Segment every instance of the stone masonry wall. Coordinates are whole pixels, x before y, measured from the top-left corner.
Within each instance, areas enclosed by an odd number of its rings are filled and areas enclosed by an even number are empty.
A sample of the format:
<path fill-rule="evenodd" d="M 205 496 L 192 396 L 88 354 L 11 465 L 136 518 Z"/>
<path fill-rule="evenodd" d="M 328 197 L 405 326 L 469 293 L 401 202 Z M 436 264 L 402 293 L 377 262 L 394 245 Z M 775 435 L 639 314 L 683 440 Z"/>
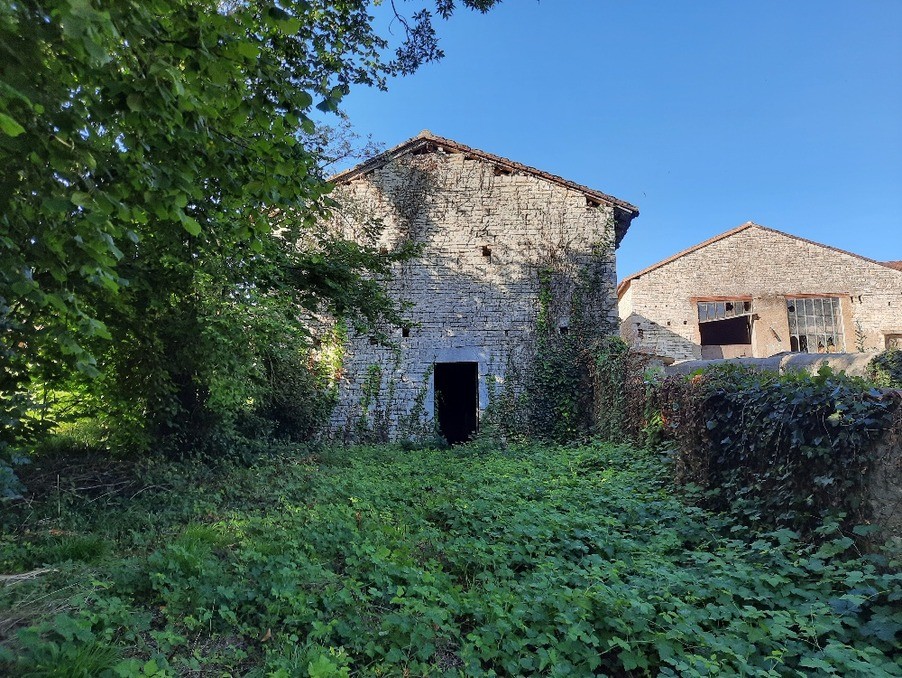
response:
<path fill-rule="evenodd" d="M 336 188 L 334 196 L 340 205 L 334 220 L 347 236 L 364 237 L 361 225 L 368 219 L 379 218 L 384 227 L 377 244 L 391 249 L 407 238 L 423 245 L 421 256 L 396 268 L 389 288 L 394 296 L 413 303 L 406 314 L 412 321 L 405 338 L 401 328 L 386 328 L 396 345 L 388 347 L 372 344 L 368 336 L 349 336 L 339 388 L 340 400 L 332 419 L 333 432 L 350 434 L 361 417 L 365 378 L 378 364 L 383 374 L 378 400 L 369 404 L 370 420 L 383 410 L 389 438 L 404 433 L 405 422 L 419 398 L 427 421 L 433 414 L 432 366 L 437 362 L 478 362 L 481 411 L 488 404 L 490 375 L 500 386 L 506 379 L 515 381 L 532 356 L 541 269 L 554 270 L 555 296 L 551 321 L 559 329 L 577 320 L 573 316 L 572 292 L 581 283 L 588 288 L 579 305 L 601 334 L 617 332 L 616 287 L 612 209 L 588 204 L 585 195 L 531 175 L 503 173 L 490 162 L 440 150 L 422 155 L 406 155 Z"/>
<path fill-rule="evenodd" d="M 760 227 L 752 226 L 679 258 L 632 280 L 620 303 L 622 337 L 639 349 L 680 360 L 701 358 L 696 299 L 700 297 L 752 297 L 755 318 L 752 340 L 755 357 L 763 357 L 790 350 L 785 297 L 795 295 L 840 296 L 845 350 L 856 351 L 861 340 L 866 350 L 884 349 L 886 334 L 902 333 L 902 272 L 823 246 L 803 241 Z M 856 328 L 862 329 L 863 335 L 856 337 Z"/>

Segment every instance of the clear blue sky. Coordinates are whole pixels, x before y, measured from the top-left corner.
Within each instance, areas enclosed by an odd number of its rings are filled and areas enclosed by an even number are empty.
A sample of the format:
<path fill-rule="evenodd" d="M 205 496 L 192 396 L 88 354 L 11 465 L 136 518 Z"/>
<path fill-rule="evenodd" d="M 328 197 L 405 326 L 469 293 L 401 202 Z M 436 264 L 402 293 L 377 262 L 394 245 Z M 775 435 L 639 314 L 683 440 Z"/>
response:
<path fill-rule="evenodd" d="M 737 3 L 718 0 L 507 0 L 486 15 L 460 10 L 449 22 L 436 21 L 445 59 L 389 84 L 389 91 L 354 89 L 344 105 L 356 128 L 390 147 L 424 130 L 551 172 L 630 201 L 641 209 L 617 255 L 620 278 L 696 243 L 749 220 L 878 259 L 902 259 L 902 0 L 757 0 Z"/>

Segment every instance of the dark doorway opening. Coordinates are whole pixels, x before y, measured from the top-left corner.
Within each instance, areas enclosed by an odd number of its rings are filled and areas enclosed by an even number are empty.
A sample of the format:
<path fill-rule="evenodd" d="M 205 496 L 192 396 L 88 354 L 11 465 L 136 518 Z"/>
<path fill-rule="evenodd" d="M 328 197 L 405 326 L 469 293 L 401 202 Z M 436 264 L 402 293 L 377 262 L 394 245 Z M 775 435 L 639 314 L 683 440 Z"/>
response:
<path fill-rule="evenodd" d="M 751 324 L 749 316 L 741 316 L 733 318 L 708 322 L 700 323 L 701 345 L 718 345 L 751 344 Z"/>
<path fill-rule="evenodd" d="M 435 412 L 441 432 L 450 445 L 466 442 L 477 430 L 478 422 L 478 364 L 474 362 L 453 362 L 449 363 L 436 363 L 434 372 Z"/>

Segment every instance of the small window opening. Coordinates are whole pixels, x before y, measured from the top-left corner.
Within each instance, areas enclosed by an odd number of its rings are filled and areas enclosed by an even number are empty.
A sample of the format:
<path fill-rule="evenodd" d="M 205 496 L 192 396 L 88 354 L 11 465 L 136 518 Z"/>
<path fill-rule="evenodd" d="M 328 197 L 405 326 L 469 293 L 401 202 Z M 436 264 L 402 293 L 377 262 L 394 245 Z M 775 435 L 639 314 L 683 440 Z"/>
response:
<path fill-rule="evenodd" d="M 504 330 L 504 335 L 505 337 L 509 336 L 509 330 L 507 329 Z"/>
<path fill-rule="evenodd" d="M 374 336 L 369 336 L 369 344 L 372 345 L 376 345 L 378 342 L 377 338 Z"/>
<path fill-rule="evenodd" d="M 563 336 L 568 334 L 569 330 L 570 329 L 566 326 L 560 326 L 558 329 L 559 334 Z"/>
<path fill-rule="evenodd" d="M 408 327 L 402 327 L 402 337 L 405 338 L 409 338 L 410 334 L 410 328 Z"/>
<path fill-rule="evenodd" d="M 490 246 L 489 245 L 486 245 L 482 246 L 482 256 L 484 257 L 488 257 L 490 258 L 492 254 L 492 250 Z"/>
<path fill-rule="evenodd" d="M 601 202 L 595 199 L 588 196 L 586 196 L 586 205 L 589 207 L 599 207 L 601 206 Z"/>
<path fill-rule="evenodd" d="M 433 144 L 427 143 L 411 152 L 412 155 L 422 155 L 434 152 L 438 148 Z"/>
<path fill-rule="evenodd" d="M 499 165 L 494 165 L 494 176 L 509 176 L 513 174 L 513 171 L 507 168 L 503 167 Z"/>

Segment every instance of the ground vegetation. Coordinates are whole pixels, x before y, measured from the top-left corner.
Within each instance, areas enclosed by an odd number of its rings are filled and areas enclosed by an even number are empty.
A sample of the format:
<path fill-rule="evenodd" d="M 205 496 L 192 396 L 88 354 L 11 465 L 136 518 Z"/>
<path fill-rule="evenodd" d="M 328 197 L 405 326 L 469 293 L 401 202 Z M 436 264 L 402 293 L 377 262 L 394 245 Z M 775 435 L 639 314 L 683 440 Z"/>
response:
<path fill-rule="evenodd" d="M 21 573 L 0 590 L 0 667 L 14 675 L 146 675 L 235 674 L 278 676 L 679 675 L 899 675 L 900 579 L 898 564 L 882 554 L 859 554 L 854 534 L 829 521 L 820 525 L 818 544 L 789 529 L 754 530 L 724 515 L 689 506 L 673 493 L 661 456 L 623 446 L 593 444 L 580 447 L 511 446 L 502 451 L 474 445 L 445 450 L 380 447 L 343 448 L 262 458 L 253 467 L 145 461 L 136 474 L 134 467 L 82 459 L 29 469 L 28 485 L 42 496 L 3 513 L 0 570 Z"/>

